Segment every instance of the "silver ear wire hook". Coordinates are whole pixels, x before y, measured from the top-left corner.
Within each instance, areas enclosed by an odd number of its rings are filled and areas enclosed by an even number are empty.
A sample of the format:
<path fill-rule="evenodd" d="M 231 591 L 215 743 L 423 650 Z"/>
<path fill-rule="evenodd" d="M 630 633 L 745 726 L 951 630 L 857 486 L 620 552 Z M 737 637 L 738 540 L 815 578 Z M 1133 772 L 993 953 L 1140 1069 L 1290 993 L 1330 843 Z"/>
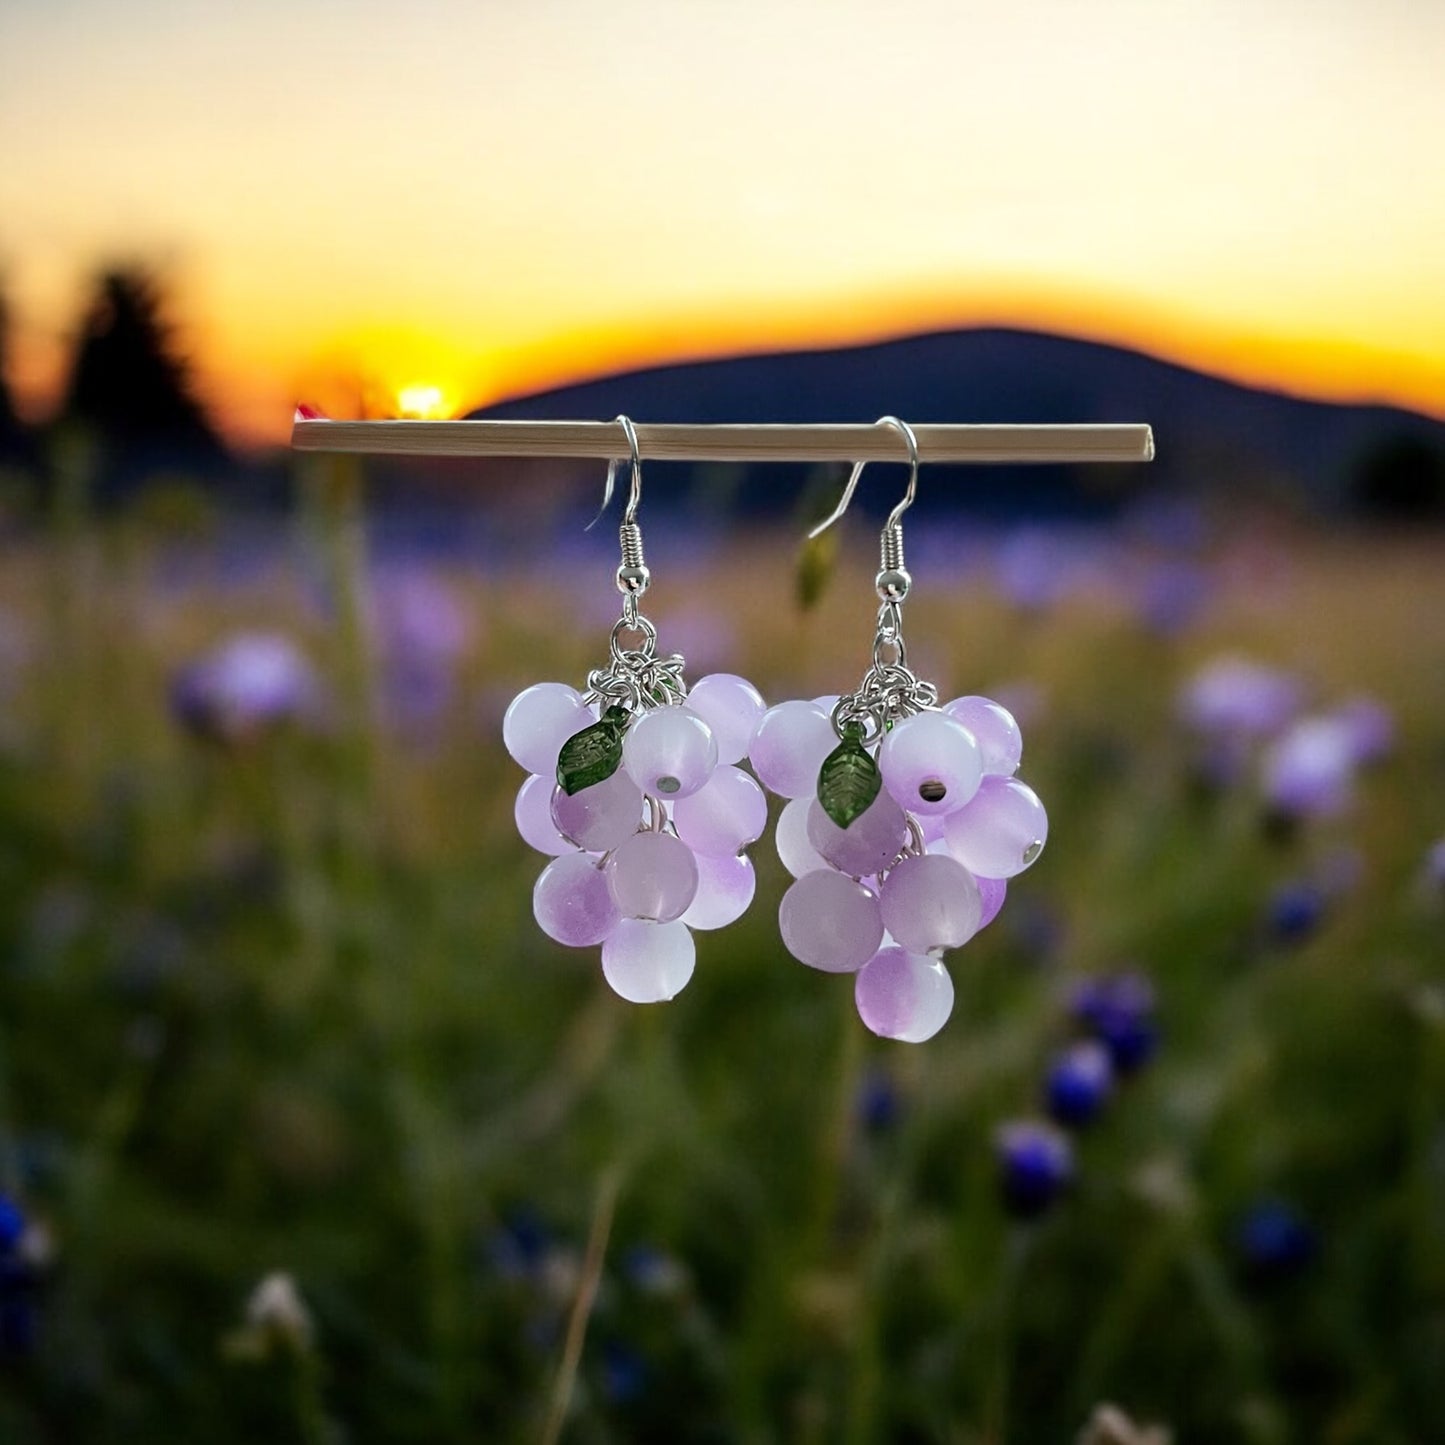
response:
<path fill-rule="evenodd" d="M 624 514 L 624 524 L 634 524 L 641 496 L 641 468 L 640 451 L 634 424 L 626 415 L 619 415 L 615 420 L 622 428 L 630 452 L 631 468 L 629 499 Z M 616 473 L 620 458 L 611 458 L 608 464 L 605 483 L 604 498 L 598 513 L 585 530 L 590 530 L 605 513 L 613 495 Z"/>
<path fill-rule="evenodd" d="M 621 561 L 616 574 L 616 586 L 624 595 L 624 620 L 629 627 L 638 628 L 638 598 L 646 591 L 650 581 L 650 572 L 645 562 L 640 525 L 635 521 L 641 498 L 642 484 L 640 450 L 634 423 L 625 415 L 620 415 L 615 419 L 622 429 L 629 448 L 631 468 L 629 495 L 619 533 L 621 549 Z M 619 458 L 609 460 L 602 506 L 588 529 L 604 514 L 611 500 Z"/>
<path fill-rule="evenodd" d="M 875 583 L 880 599 L 886 603 L 900 603 L 906 596 L 912 580 L 904 564 L 901 518 L 915 500 L 920 462 L 916 435 L 908 424 L 895 416 L 884 416 L 875 425 L 889 426 L 898 431 L 906 442 L 909 454 L 910 475 L 904 496 L 889 514 L 880 537 L 880 569 Z M 861 461 L 855 464 L 839 501 L 832 514 L 808 532 L 809 538 L 816 538 L 843 516 L 855 492 L 866 463 Z"/>

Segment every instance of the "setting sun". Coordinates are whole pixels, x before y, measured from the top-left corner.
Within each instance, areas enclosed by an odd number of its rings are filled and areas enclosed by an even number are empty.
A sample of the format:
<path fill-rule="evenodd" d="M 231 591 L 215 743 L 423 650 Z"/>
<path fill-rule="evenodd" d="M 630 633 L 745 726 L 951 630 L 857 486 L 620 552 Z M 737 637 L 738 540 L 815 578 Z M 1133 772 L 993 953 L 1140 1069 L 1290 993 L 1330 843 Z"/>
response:
<path fill-rule="evenodd" d="M 400 388 L 396 398 L 398 414 L 403 418 L 428 420 L 446 417 L 450 411 L 441 388 L 435 385 L 415 384 Z"/>

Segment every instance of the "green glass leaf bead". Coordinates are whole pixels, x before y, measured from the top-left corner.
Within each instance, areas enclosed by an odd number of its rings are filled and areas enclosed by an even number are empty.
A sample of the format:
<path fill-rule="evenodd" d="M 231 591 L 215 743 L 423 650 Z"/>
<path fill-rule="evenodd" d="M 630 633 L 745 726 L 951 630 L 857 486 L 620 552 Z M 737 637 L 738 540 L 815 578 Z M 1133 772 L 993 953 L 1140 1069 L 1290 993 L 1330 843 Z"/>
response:
<path fill-rule="evenodd" d="M 618 770 L 622 760 L 623 736 L 630 719 L 629 711 L 619 704 L 607 708 L 598 721 L 570 737 L 560 749 L 557 768 L 557 780 L 564 793 L 569 796 L 608 779 Z"/>
<path fill-rule="evenodd" d="M 825 759 L 820 770 L 817 795 L 822 809 L 838 827 L 845 829 L 871 805 L 880 792 L 882 781 L 878 765 L 863 744 L 863 729 L 854 723 L 844 729 L 842 741 Z"/>

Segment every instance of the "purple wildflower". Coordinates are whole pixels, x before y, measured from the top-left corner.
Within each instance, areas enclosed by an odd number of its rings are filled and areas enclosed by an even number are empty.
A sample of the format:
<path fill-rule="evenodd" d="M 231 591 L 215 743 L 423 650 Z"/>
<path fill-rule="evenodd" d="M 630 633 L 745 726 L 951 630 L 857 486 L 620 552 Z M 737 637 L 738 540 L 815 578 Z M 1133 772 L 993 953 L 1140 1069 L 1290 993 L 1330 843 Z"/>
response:
<path fill-rule="evenodd" d="M 1353 799 L 1356 759 L 1354 738 L 1350 728 L 1335 717 L 1315 716 L 1298 721 L 1266 751 L 1261 763 L 1261 785 L 1266 803 L 1274 814 L 1289 820 L 1331 817 L 1346 811 Z"/>
<path fill-rule="evenodd" d="M 1302 690 L 1297 679 L 1286 672 L 1233 656 L 1219 657 L 1196 671 L 1181 689 L 1178 699 L 1179 716 L 1190 729 L 1206 738 L 1252 740 L 1273 736 L 1288 724 L 1300 707 Z"/>
<path fill-rule="evenodd" d="M 320 694 L 316 676 L 305 657 L 288 638 L 277 634 L 242 633 L 182 668 L 172 679 L 170 697 L 172 709 L 180 723 L 199 737 L 231 744 L 244 743 L 284 723 L 300 719 L 314 711 Z"/>
<path fill-rule="evenodd" d="M 1107 1050 L 1115 1072 L 1121 1076 L 1133 1073 L 1147 1063 L 1157 1049 L 1158 1033 L 1154 1018 L 1155 999 L 1152 985 L 1140 974 L 1130 972 L 1086 980 L 1076 989 L 1072 1002 L 1072 1013 Z"/>
<path fill-rule="evenodd" d="M 1395 722 L 1393 714 L 1383 703 L 1368 695 L 1359 695 L 1349 699 L 1327 715 L 1342 728 L 1351 757 L 1356 764 L 1365 765 L 1376 763 L 1389 756 L 1395 744 Z"/>
<path fill-rule="evenodd" d="M 995 1150 L 1003 1201 L 1009 1212 L 1020 1218 L 1033 1218 L 1043 1213 L 1072 1182 L 1074 1171 L 1073 1151 L 1067 1137 L 1051 1125 L 1037 1120 L 1019 1120 L 1002 1125 L 996 1136 Z"/>
<path fill-rule="evenodd" d="M 1252 1284 L 1262 1286 L 1281 1283 L 1297 1276 L 1313 1261 L 1318 1249 L 1316 1232 L 1294 1207 L 1278 1199 L 1264 1199 L 1252 1204 L 1239 1221 L 1235 1234 L 1235 1245 L 1245 1274 Z"/>
<path fill-rule="evenodd" d="M 1049 1113 L 1058 1123 L 1067 1127 L 1081 1127 L 1093 1121 L 1107 1102 L 1113 1088 L 1113 1068 L 1109 1052 L 1103 1044 L 1093 1040 L 1086 1040 L 1072 1045 L 1057 1056 L 1045 1079 L 1045 1100 Z"/>
<path fill-rule="evenodd" d="M 1315 932 L 1326 911 L 1326 898 L 1321 888 L 1309 881 L 1295 880 L 1281 885 L 1272 894 L 1268 904 L 1267 913 L 1270 932 L 1281 942 L 1289 944 L 1302 943 Z"/>

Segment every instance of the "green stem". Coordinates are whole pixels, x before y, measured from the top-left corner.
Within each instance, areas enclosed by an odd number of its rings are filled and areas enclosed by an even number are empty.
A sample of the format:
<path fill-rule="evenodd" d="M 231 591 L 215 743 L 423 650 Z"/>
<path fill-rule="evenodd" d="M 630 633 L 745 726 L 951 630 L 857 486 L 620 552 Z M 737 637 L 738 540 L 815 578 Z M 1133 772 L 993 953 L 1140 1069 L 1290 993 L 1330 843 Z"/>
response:
<path fill-rule="evenodd" d="M 541 1437 L 541 1445 L 558 1445 L 568 1414 L 588 1324 L 597 1293 L 621 1183 L 621 1169 L 614 1164 L 604 1172 L 599 1182 L 577 1295 L 569 1318 L 562 1357 L 552 1392 L 547 1416 Z"/>

